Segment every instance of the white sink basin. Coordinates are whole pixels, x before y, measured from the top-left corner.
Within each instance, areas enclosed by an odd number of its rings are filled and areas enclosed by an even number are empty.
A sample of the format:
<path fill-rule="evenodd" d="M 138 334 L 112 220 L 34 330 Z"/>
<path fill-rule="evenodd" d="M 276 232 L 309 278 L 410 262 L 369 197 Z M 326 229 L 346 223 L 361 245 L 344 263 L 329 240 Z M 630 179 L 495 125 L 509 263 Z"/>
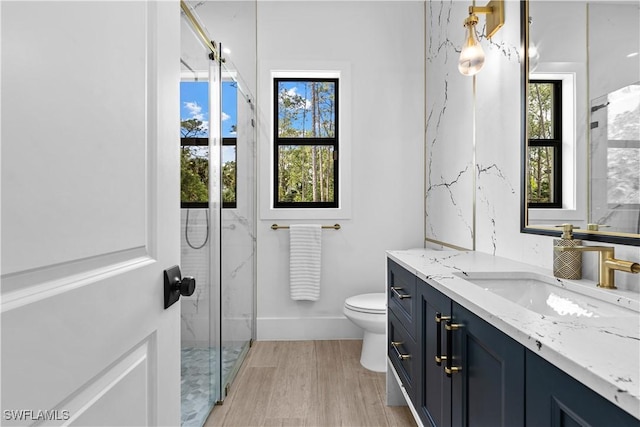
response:
<path fill-rule="evenodd" d="M 575 291 L 584 286 L 576 285 L 551 277 L 531 272 L 469 272 L 465 273 L 455 273 L 455 275 L 469 282 L 538 314 L 551 317 L 581 317 L 592 318 L 603 317 L 638 316 L 636 311 L 616 305 L 613 301 L 617 298 L 615 294 L 606 294 L 613 291 L 605 291 L 598 289 L 591 290 L 590 293 L 595 294 L 601 293 L 603 297 L 609 297 L 613 302 L 609 302 Z"/>

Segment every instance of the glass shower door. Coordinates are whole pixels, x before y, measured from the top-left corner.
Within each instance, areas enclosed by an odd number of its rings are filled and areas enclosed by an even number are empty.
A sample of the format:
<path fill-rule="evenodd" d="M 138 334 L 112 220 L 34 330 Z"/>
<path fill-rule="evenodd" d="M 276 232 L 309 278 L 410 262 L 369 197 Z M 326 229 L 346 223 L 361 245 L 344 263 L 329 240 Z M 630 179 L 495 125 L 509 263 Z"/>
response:
<path fill-rule="evenodd" d="M 255 274 L 255 158 L 254 99 L 230 59 L 226 58 L 223 64 L 222 105 L 222 128 L 223 140 L 222 163 L 222 189 L 223 193 L 222 228 L 221 326 L 222 362 L 222 383 L 224 388 L 232 382 L 251 343 L 254 336 Z"/>
<path fill-rule="evenodd" d="M 202 426 L 215 402 L 221 399 L 219 307 L 220 219 L 219 208 L 215 202 L 211 203 L 207 186 L 207 175 L 216 169 L 213 162 L 217 161 L 209 142 L 212 137 L 202 129 L 202 121 L 188 117 L 198 99 L 204 93 L 204 106 L 209 104 L 209 92 L 214 85 L 207 81 L 181 81 L 182 106 L 187 105 L 181 117 L 183 135 L 191 135 L 181 138 L 181 193 L 182 198 L 181 217 L 181 262 L 183 274 L 196 277 L 196 289 L 192 297 L 181 297 L 181 370 L 182 426 Z"/>
<path fill-rule="evenodd" d="M 182 301 L 183 387 L 182 426 L 202 426 L 214 404 L 224 400 L 228 386 L 234 379 L 255 335 L 255 235 L 256 163 L 254 99 L 247 86 L 229 58 L 220 61 L 221 46 L 201 42 L 209 39 L 206 30 L 194 32 L 195 40 L 191 35 L 194 23 L 185 21 L 185 25 L 190 26 L 183 34 L 182 46 L 183 84 L 187 94 L 186 79 L 194 86 L 201 84 L 199 94 L 181 99 L 183 136 L 191 146 L 186 154 L 183 150 L 182 178 L 184 195 L 195 196 L 205 194 L 205 204 L 183 204 L 183 235 L 182 256 L 183 274 L 196 276 L 197 283 L 195 295 Z M 216 2 L 184 4 L 197 22 L 202 22 L 193 9 L 197 8 L 208 19 L 207 24 L 217 25 L 215 19 L 223 19 Z M 210 59 L 210 50 L 215 50 L 215 60 Z M 207 163 L 205 168 L 200 167 L 203 160 Z M 185 46 L 195 42 L 199 46 Z M 202 185 L 193 184 L 200 179 Z"/>
<path fill-rule="evenodd" d="M 210 50 L 197 33 L 183 8 L 182 32 L 181 119 L 181 258 L 182 274 L 196 277 L 196 289 L 192 297 L 181 297 L 181 425 L 199 427 L 203 425 L 216 402 L 221 400 L 222 385 L 221 378 L 220 311 L 220 222 L 219 183 L 220 158 L 219 154 L 220 138 L 219 128 L 220 106 L 220 68 L 218 63 L 208 59 Z"/>

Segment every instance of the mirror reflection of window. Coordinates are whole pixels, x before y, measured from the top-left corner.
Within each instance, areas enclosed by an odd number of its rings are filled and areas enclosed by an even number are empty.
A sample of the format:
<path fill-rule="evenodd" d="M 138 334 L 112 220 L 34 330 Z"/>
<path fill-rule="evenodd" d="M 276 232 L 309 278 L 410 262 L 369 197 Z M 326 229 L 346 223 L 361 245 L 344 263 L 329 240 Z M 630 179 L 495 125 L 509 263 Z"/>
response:
<path fill-rule="evenodd" d="M 528 151 L 529 171 L 528 194 L 529 208 L 562 208 L 562 81 L 558 80 L 531 80 L 529 84 L 528 97 Z"/>

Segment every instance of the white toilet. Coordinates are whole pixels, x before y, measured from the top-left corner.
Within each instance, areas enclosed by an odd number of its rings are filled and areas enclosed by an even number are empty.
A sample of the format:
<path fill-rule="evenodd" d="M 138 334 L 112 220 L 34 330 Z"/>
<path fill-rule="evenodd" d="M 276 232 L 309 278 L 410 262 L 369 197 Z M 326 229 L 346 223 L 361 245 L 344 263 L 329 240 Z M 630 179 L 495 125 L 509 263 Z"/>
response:
<path fill-rule="evenodd" d="M 344 311 L 345 316 L 358 326 L 364 329 L 364 335 L 360 362 L 362 366 L 370 370 L 378 372 L 386 372 L 387 361 L 386 328 L 386 293 L 370 293 L 350 297 L 345 300 Z"/>

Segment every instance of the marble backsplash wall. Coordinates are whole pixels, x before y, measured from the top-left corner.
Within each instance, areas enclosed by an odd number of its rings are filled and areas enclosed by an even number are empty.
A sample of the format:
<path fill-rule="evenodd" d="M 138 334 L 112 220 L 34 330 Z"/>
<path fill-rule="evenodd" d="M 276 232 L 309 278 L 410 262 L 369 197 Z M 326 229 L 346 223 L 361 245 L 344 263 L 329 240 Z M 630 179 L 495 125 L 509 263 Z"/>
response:
<path fill-rule="evenodd" d="M 514 233 L 518 233 L 520 226 L 520 198 L 521 144 L 520 131 L 521 127 L 520 106 L 521 63 L 520 56 L 520 3 L 515 1 L 505 1 L 505 24 L 491 40 L 482 37 L 486 58 L 484 69 L 476 76 L 476 99 L 475 104 L 476 124 L 475 135 L 476 141 L 475 162 L 476 186 L 475 190 L 476 206 L 476 249 L 483 252 L 494 254 L 500 253 L 508 255 L 512 248 L 506 249 L 504 245 Z M 481 16 L 481 23 L 485 22 Z"/>
<path fill-rule="evenodd" d="M 552 266 L 552 237 L 520 233 L 521 110 L 520 85 L 520 1 L 505 0 L 505 26 L 490 40 L 480 38 L 486 57 L 485 67 L 475 78 L 475 97 L 473 78 L 462 76 L 457 69 L 457 62 L 464 36 L 463 22 L 467 15 L 470 2 L 427 0 L 426 13 L 426 106 L 426 204 L 425 223 L 427 246 L 437 243 L 475 250 L 537 265 L 550 270 Z M 597 278 L 597 254 L 585 254 L 583 260 L 583 277 L 592 280 Z M 616 279 L 619 288 L 640 291 L 640 276 L 618 273 Z M 623 259 L 640 260 L 640 248 L 616 245 L 616 256 Z M 480 15 L 479 30 L 484 33 L 485 18 Z"/>
<path fill-rule="evenodd" d="M 426 236 L 428 240 L 464 248 L 495 252 L 499 232 L 496 223 L 504 218 L 519 228 L 519 211 L 501 209 L 505 205 L 519 206 L 520 136 L 520 110 L 519 2 L 508 1 L 506 6 L 507 24 L 491 40 L 481 37 L 486 56 L 485 68 L 474 78 L 461 75 L 457 68 L 459 54 L 464 38 L 463 20 L 468 16 L 469 3 L 457 1 L 439 2 L 429 1 L 427 9 L 427 95 L 426 142 L 427 146 L 426 219 Z M 479 28 L 483 33 L 484 19 L 481 15 Z"/>

